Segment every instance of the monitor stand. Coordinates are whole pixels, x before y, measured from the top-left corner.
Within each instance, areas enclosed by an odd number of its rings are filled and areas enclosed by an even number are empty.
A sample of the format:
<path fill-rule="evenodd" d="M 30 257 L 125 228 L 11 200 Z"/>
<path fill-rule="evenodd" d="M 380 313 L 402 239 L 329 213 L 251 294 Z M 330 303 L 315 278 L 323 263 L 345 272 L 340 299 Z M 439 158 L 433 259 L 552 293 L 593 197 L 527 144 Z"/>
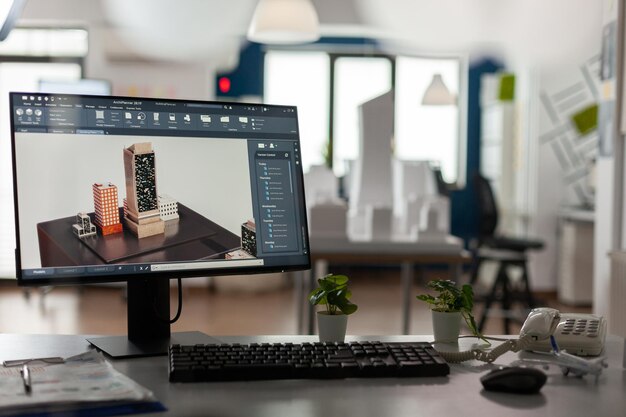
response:
<path fill-rule="evenodd" d="M 198 344 L 219 343 L 219 340 L 197 331 L 170 333 L 170 291 L 169 278 L 149 278 L 147 279 L 133 279 L 128 281 L 127 293 L 128 307 L 128 335 L 118 336 L 105 336 L 91 337 L 87 339 L 89 343 L 113 358 L 124 358 L 150 356 L 166 355 L 170 344 Z"/>

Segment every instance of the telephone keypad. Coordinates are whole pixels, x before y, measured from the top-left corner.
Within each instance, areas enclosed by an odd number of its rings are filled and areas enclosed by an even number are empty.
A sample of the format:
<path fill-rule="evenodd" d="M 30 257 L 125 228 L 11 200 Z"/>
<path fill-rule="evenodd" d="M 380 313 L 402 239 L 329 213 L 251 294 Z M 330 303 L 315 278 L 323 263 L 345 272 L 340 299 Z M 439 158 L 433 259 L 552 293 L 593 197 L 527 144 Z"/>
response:
<path fill-rule="evenodd" d="M 562 323 L 562 327 L 560 333 L 564 335 L 570 335 L 568 334 L 579 335 L 585 334 L 584 335 L 590 338 L 598 337 L 599 325 L 600 324 L 598 320 L 576 319 L 567 319 Z"/>

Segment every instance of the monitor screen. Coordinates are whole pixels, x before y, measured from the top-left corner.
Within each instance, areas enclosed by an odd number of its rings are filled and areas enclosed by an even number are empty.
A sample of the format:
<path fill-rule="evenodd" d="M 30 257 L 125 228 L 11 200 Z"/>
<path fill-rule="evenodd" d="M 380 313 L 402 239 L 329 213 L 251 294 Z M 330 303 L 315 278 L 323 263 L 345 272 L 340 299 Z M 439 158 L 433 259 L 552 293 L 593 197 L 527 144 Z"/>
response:
<path fill-rule="evenodd" d="M 310 264 L 297 115 L 296 107 L 268 105 L 99 96 L 28 93 L 10 93 L 17 242 L 16 259 L 18 284 L 23 285 L 81 284 L 116 281 L 141 282 L 161 278 L 240 274 L 306 269 Z"/>

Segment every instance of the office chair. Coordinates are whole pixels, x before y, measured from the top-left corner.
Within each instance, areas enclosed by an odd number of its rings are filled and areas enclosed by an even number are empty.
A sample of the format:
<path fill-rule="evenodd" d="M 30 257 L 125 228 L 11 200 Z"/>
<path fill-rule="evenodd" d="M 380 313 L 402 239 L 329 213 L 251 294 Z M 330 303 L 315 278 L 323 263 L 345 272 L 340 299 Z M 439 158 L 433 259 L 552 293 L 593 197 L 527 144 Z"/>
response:
<path fill-rule="evenodd" d="M 483 312 L 477 328 L 482 331 L 493 303 L 500 303 L 503 310 L 508 313 L 514 302 L 520 302 L 524 307 L 531 309 L 536 305 L 532 294 L 529 274 L 527 265 L 528 251 L 541 249 L 544 245 L 543 241 L 505 236 L 496 233 L 499 215 L 497 205 L 493 191 L 488 179 L 478 173 L 474 176 L 474 182 L 478 199 L 479 215 L 479 237 L 474 252 L 474 257 L 470 282 L 473 286 L 477 282 L 481 264 L 485 261 L 493 261 L 498 263 L 496 278 L 486 298 Z M 521 268 L 521 279 L 516 283 L 512 278 L 509 271 L 513 268 Z M 511 316 L 506 314 L 504 320 L 504 334 L 510 334 Z"/>
<path fill-rule="evenodd" d="M 431 167 L 434 174 L 436 182 L 438 194 L 442 196 L 450 197 L 450 190 L 449 185 L 444 178 L 440 167 Z"/>

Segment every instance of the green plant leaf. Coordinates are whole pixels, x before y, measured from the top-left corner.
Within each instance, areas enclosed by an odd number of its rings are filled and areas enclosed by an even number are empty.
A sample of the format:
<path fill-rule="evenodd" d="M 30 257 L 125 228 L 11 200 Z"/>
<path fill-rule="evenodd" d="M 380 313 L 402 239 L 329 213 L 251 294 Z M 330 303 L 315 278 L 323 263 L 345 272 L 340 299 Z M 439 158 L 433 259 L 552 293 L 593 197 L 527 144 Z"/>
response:
<path fill-rule="evenodd" d="M 351 314 L 356 311 L 357 306 L 349 301 L 352 294 L 348 287 L 348 277 L 344 275 L 337 275 L 329 274 L 317 280 L 319 286 L 309 293 L 309 301 L 314 305 L 326 305 L 327 314 L 338 314 L 336 310 L 340 310 L 345 314 Z"/>
<path fill-rule="evenodd" d="M 352 314 L 357 311 L 358 307 L 357 305 L 351 303 L 347 305 L 346 305 L 341 308 L 341 310 L 344 314 L 348 315 Z"/>
<path fill-rule="evenodd" d="M 336 285 L 334 283 L 334 282 L 327 280 L 319 279 L 318 282 L 320 288 L 325 291 L 331 291 L 336 288 Z"/>
<path fill-rule="evenodd" d="M 327 299 L 327 293 L 320 288 L 317 288 L 312 291 L 309 296 L 309 300 L 312 305 L 325 305 L 327 302 L 326 297 Z"/>
<path fill-rule="evenodd" d="M 462 286 L 462 300 L 463 308 L 469 311 L 472 311 L 473 307 L 473 290 L 471 286 L 472 285 L 466 284 Z"/>
<path fill-rule="evenodd" d="M 453 312 L 462 311 L 464 303 L 460 289 L 456 287 L 456 282 L 449 280 L 432 280 L 427 283 L 427 288 L 431 289 L 437 293 L 437 297 L 427 294 L 418 295 L 417 298 L 431 305 L 431 309 L 444 312 Z"/>
<path fill-rule="evenodd" d="M 349 280 L 347 276 L 343 275 L 336 275 L 330 274 L 324 277 L 324 279 L 325 279 L 332 282 L 336 285 L 342 285 L 347 284 L 348 280 Z"/>
<path fill-rule="evenodd" d="M 429 304 L 434 304 L 435 302 L 435 298 L 431 295 L 427 294 L 423 294 L 421 295 L 417 295 L 416 298 Z"/>
<path fill-rule="evenodd" d="M 337 305 L 337 306 L 341 311 L 344 314 L 349 315 L 353 313 L 358 309 L 357 305 L 356 305 L 345 299 L 342 299 Z"/>

